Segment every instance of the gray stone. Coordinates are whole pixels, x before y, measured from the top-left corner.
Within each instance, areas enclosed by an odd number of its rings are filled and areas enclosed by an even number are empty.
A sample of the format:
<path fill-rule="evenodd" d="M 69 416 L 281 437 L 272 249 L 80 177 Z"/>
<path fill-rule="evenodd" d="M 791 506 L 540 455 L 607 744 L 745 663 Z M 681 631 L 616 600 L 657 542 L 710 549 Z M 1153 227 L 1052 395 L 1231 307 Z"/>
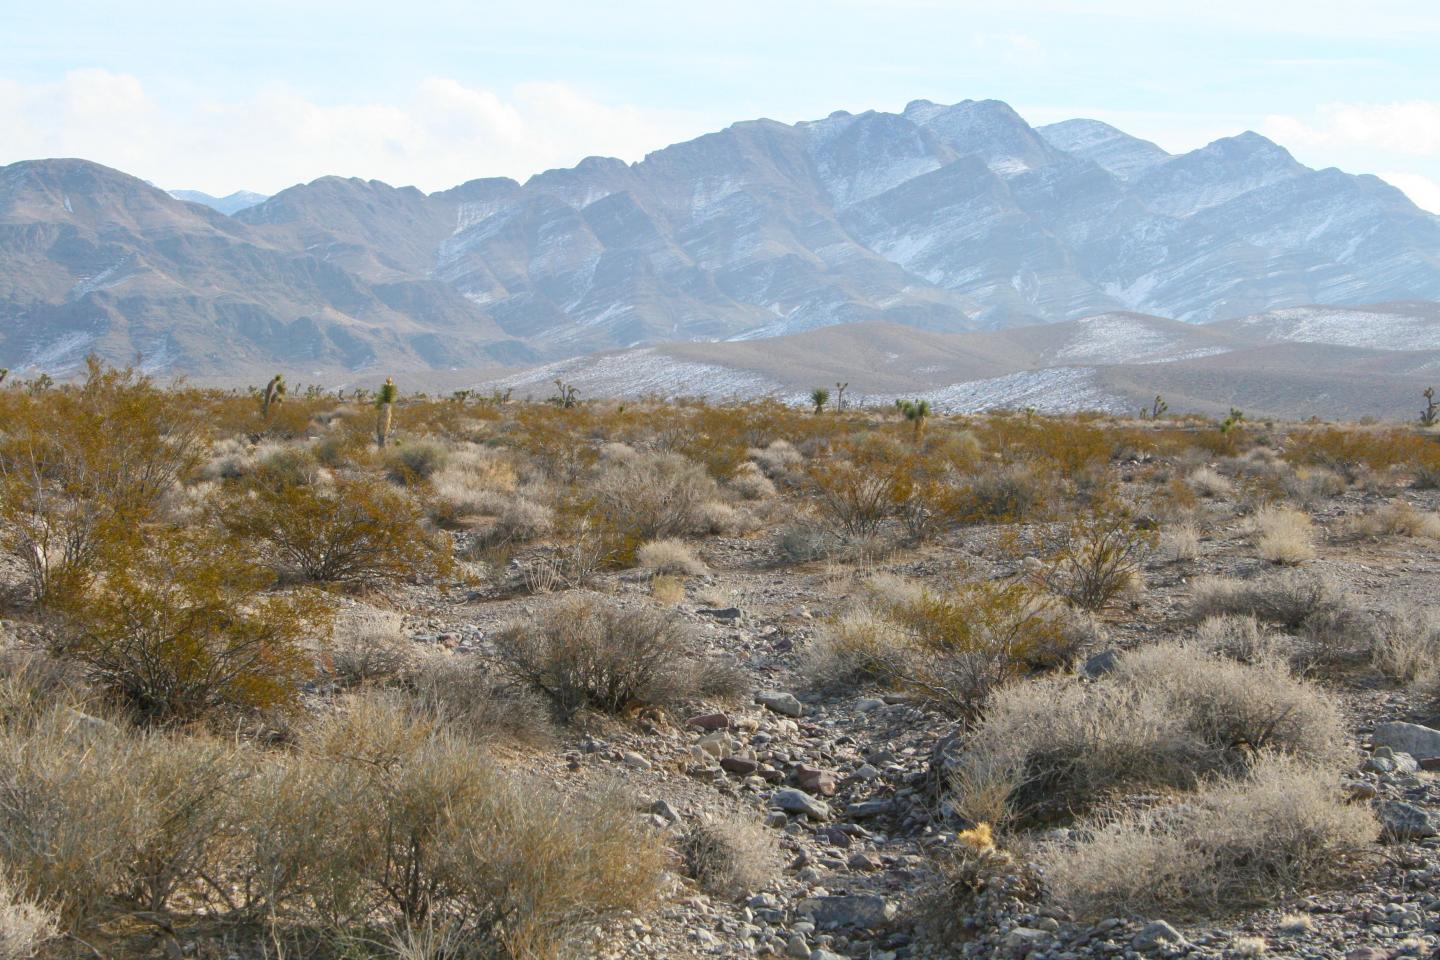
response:
<path fill-rule="evenodd" d="M 771 797 L 770 806 L 791 813 L 803 814 L 813 820 L 821 821 L 830 819 L 831 813 L 829 805 L 797 789 L 783 788 L 776 791 Z"/>
<path fill-rule="evenodd" d="M 800 933 L 792 933 L 786 942 L 785 955 L 792 958 L 799 958 L 799 960 L 805 960 L 811 955 L 811 948 L 805 936 Z"/>
<path fill-rule="evenodd" d="M 1376 811 L 1386 838 L 1399 841 L 1434 837 L 1440 830 L 1440 825 L 1435 817 L 1423 808 L 1407 802 L 1395 800 L 1382 800 L 1376 804 Z"/>
<path fill-rule="evenodd" d="M 867 819 L 889 813 L 893 807 L 892 801 L 885 799 L 873 799 L 848 805 L 845 810 L 846 816 L 852 819 Z"/>
<path fill-rule="evenodd" d="M 704 608 L 697 610 L 698 615 L 708 616 L 718 620 L 733 621 L 739 620 L 742 614 L 741 609 L 734 607 L 727 608 Z"/>
<path fill-rule="evenodd" d="M 1377 746 L 1386 746 L 1398 753 L 1406 753 L 1418 760 L 1440 756 L 1440 730 L 1416 724 L 1399 721 L 1378 724 L 1371 737 Z"/>
<path fill-rule="evenodd" d="M 1163 949 L 1174 949 L 1188 946 L 1185 938 L 1170 924 L 1162 920 L 1157 920 L 1145 925 L 1133 938 L 1132 944 L 1137 950 L 1151 952 Z"/>
<path fill-rule="evenodd" d="M 890 922 L 896 914 L 896 907 L 891 901 L 876 895 L 863 894 L 819 897 L 803 900 L 799 911 L 812 915 L 816 923 L 822 927 L 842 927 L 864 929 L 876 929 Z"/>
<path fill-rule="evenodd" d="M 651 761 L 639 754 L 632 751 L 627 751 L 622 754 L 622 761 L 625 765 L 634 769 L 645 770 L 651 769 L 652 765 Z"/>
<path fill-rule="evenodd" d="M 758 703 L 773 711 L 792 718 L 797 718 L 803 716 L 803 707 L 799 700 L 789 693 L 781 691 L 765 691 L 757 695 L 756 699 Z"/>
<path fill-rule="evenodd" d="M 1080 669 L 1084 675 L 1093 679 L 1100 677 L 1112 671 L 1118 663 L 1120 654 L 1116 649 L 1107 649 L 1096 654 L 1087 659 Z"/>
<path fill-rule="evenodd" d="M 681 819 L 679 814 L 670 803 L 662 799 L 653 802 L 650 807 L 650 812 L 661 817 L 670 823 L 679 823 Z"/>

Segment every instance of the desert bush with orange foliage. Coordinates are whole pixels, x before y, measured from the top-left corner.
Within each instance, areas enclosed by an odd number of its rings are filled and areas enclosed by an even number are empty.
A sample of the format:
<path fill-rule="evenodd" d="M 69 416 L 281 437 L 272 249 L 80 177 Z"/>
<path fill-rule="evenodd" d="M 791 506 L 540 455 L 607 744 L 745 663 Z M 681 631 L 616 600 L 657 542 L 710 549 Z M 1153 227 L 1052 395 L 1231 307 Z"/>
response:
<path fill-rule="evenodd" d="M 90 590 L 68 595 L 56 603 L 64 618 L 62 652 L 86 665 L 92 682 L 115 698 L 129 713 L 145 723 L 187 722 L 222 708 L 263 709 L 291 705 L 312 666 L 301 641 L 325 633 L 329 615 L 325 605 L 309 594 L 266 594 L 274 576 L 247 557 L 234 543 L 206 529 L 195 533 L 151 529 L 142 545 L 103 565 Z"/>
<path fill-rule="evenodd" d="M 1432 472 L 1440 468 L 1440 443 L 1433 437 L 1403 429 L 1376 429 L 1332 426 L 1296 431 L 1288 437 L 1284 452 L 1285 459 L 1296 464 L 1329 468 L 1353 480 L 1359 470 L 1383 471 L 1398 470 L 1409 473 Z"/>
<path fill-rule="evenodd" d="M 209 437 L 205 411 L 183 392 L 161 390 L 136 371 L 108 369 L 92 358 L 83 382 L 28 395 L 13 391 L 6 394 L 7 414 L 0 436 L 0 533 L 4 546 L 23 562 L 34 597 L 46 603 L 59 594 L 83 592 L 103 554 L 125 548 L 153 516 L 167 491 L 201 464 Z"/>
<path fill-rule="evenodd" d="M 321 485 L 256 485 L 223 506 L 223 522 L 230 531 L 258 549 L 260 557 L 279 574 L 293 574 L 310 581 L 351 586 L 445 575 L 452 566 L 445 536 L 425 529 L 421 510 L 410 497 L 381 480 L 362 476 Z"/>

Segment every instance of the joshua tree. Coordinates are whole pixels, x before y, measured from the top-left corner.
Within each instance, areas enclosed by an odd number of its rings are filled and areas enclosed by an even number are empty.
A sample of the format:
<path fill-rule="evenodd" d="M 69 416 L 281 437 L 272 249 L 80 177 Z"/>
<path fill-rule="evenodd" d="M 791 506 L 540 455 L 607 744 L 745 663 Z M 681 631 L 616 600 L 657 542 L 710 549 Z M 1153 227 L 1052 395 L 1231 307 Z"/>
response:
<path fill-rule="evenodd" d="M 813 389 L 810 395 L 810 399 L 814 407 L 814 412 L 818 414 L 822 413 L 825 406 L 828 402 L 830 398 L 830 393 L 826 388 L 820 387 Z"/>
<path fill-rule="evenodd" d="M 1225 420 L 1220 423 L 1220 432 L 1227 434 L 1237 427 L 1245 420 L 1245 416 L 1242 411 L 1237 408 L 1232 407 L 1229 414 Z"/>
<path fill-rule="evenodd" d="M 1427 427 L 1436 425 L 1440 420 L 1440 404 L 1435 401 L 1435 387 L 1428 387 L 1422 392 L 1427 404 L 1420 414 L 1420 424 Z M 0 371 L 0 381 L 3 381 L 3 371 Z"/>
<path fill-rule="evenodd" d="M 849 382 L 836 382 L 836 407 L 837 411 L 843 411 L 845 403 L 845 392 L 848 388 Z"/>
<path fill-rule="evenodd" d="M 557 393 L 555 397 L 551 398 L 551 402 L 565 409 L 569 409 L 577 406 L 579 390 L 574 385 L 568 384 L 558 377 L 554 382 L 557 388 Z"/>
<path fill-rule="evenodd" d="M 268 384 L 262 395 L 262 419 L 268 419 L 272 406 L 283 403 L 287 389 L 283 375 L 277 373 Z"/>
<path fill-rule="evenodd" d="M 466 389 L 457 390 L 452 393 L 452 399 L 463 406 L 467 403 L 473 391 Z"/>
<path fill-rule="evenodd" d="M 1168 409 L 1168 403 L 1165 402 L 1162 396 L 1157 394 L 1150 411 L 1150 419 L 1157 419 L 1165 413 Z"/>
<path fill-rule="evenodd" d="M 393 406 L 398 396 L 398 390 L 392 378 L 387 378 L 385 384 L 381 387 L 376 396 L 375 404 L 377 409 L 376 436 L 378 447 L 383 448 L 387 445 L 392 426 Z"/>
<path fill-rule="evenodd" d="M 28 390 L 32 395 L 36 395 L 54 386 L 55 381 L 48 372 L 41 372 L 39 376 L 30 381 L 28 386 Z"/>
<path fill-rule="evenodd" d="M 922 400 L 897 400 L 896 405 L 906 420 L 912 423 L 914 432 L 914 438 L 918 442 L 923 435 L 927 418 L 931 411 L 928 401 Z"/>
<path fill-rule="evenodd" d="M 0 368 L 0 384 L 1 386 L 8 375 L 9 371 L 8 368 Z"/>

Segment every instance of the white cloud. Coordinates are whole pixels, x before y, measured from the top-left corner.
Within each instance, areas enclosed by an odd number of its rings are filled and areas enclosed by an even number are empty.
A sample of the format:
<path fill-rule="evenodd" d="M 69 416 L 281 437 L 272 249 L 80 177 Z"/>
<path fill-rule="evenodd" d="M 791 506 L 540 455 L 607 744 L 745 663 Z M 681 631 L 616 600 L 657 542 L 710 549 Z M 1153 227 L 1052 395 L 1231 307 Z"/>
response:
<path fill-rule="evenodd" d="M 1418 206 L 1432 213 L 1440 214 L 1440 182 L 1420 174 L 1393 171 L 1379 174 L 1380 178 L 1400 189 Z"/>
<path fill-rule="evenodd" d="M 1308 120 L 1289 115 L 1273 115 L 1266 118 L 1264 132 L 1283 143 L 1297 147 L 1364 147 L 1415 156 L 1440 156 L 1440 101 L 1414 100 L 1387 104 L 1358 104 L 1336 103 L 1324 105 Z"/>
<path fill-rule="evenodd" d="M 556 83 L 521 84 L 506 92 L 469 87 L 443 77 L 427 78 L 393 102 L 320 104 L 283 85 L 263 88 L 245 101 L 184 103 L 147 88 L 137 77 L 100 70 L 77 70 L 55 84 L 24 84 L 0 80 L 0 128 L 5 130 L 0 163 L 40 157 L 79 156 L 119 168 L 170 188 L 195 188 L 214 193 L 242 188 L 269 191 L 327 174 L 372 178 L 434 190 L 482 176 L 524 176 L 551 167 L 572 165 L 586 155 L 598 153 L 635 161 L 648 151 L 714 128 L 714 120 L 684 113 L 602 103 L 579 89 Z"/>

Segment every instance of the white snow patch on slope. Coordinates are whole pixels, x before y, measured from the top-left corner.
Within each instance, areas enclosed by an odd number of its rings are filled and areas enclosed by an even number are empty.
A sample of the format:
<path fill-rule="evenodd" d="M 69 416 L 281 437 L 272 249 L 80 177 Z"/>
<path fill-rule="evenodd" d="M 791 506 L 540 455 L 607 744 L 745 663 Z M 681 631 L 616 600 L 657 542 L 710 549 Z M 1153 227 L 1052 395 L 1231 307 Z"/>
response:
<path fill-rule="evenodd" d="M 1389 313 L 1327 308 L 1290 308 L 1236 320 L 1237 327 L 1252 333 L 1259 332 L 1263 341 L 1313 343 L 1387 350 L 1415 350 L 1440 349 L 1440 320 Z"/>
<path fill-rule="evenodd" d="M 1113 364 L 1128 363 L 1168 362 L 1178 359 L 1227 352 L 1223 347 L 1184 349 L 1183 341 L 1136 318 L 1122 315 L 1100 315 L 1077 322 L 1077 333 L 1051 356 L 1054 360 L 1069 363 Z"/>
<path fill-rule="evenodd" d="M 994 409 L 1019 409 L 1029 407 L 1048 413 L 1063 413 L 1087 411 L 1127 412 L 1130 405 L 1121 397 L 1106 391 L 1097 384 L 1097 371 L 1087 367 L 1054 367 L 956 384 L 923 394 L 942 412 L 976 412 Z"/>
<path fill-rule="evenodd" d="M 714 364 L 681 360 L 660 352 L 655 348 L 644 348 L 627 352 L 561 361 L 526 371 L 492 382 L 499 389 L 528 390 L 548 390 L 557 377 L 580 388 L 581 396 L 636 396 L 650 394 L 665 396 L 750 397 L 772 395 L 782 391 L 782 385 L 758 374 Z"/>

